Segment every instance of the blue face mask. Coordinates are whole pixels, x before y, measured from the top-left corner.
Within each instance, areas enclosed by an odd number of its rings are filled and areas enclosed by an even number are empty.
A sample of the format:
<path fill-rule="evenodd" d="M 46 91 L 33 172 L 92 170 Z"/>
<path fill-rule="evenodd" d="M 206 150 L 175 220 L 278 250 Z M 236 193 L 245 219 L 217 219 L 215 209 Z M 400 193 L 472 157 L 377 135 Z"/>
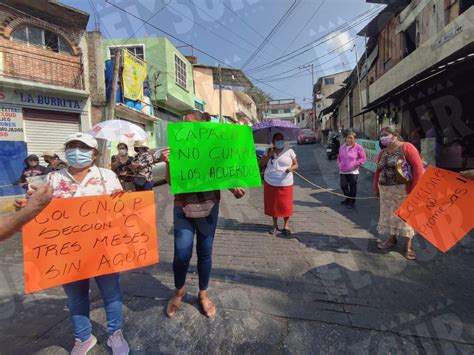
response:
<path fill-rule="evenodd" d="M 283 140 L 278 140 L 274 142 L 275 148 L 279 149 L 283 149 L 285 145 L 285 141 Z"/>
<path fill-rule="evenodd" d="M 92 150 L 88 150 L 77 148 L 69 148 L 71 149 L 66 149 L 65 154 L 66 159 L 70 166 L 74 167 L 75 168 L 83 168 L 88 166 L 92 164 L 93 158 L 93 152 Z"/>

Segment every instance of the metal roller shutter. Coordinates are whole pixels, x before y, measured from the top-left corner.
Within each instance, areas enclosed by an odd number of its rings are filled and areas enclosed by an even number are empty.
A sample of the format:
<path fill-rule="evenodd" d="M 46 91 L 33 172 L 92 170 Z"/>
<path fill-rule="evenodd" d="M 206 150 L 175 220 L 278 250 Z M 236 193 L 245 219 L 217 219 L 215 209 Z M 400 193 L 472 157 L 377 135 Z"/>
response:
<path fill-rule="evenodd" d="M 41 156 L 44 151 L 49 150 L 53 150 L 64 160 L 64 143 L 67 136 L 81 131 L 80 126 L 80 115 L 75 113 L 67 113 L 42 110 L 24 109 L 24 113 L 25 129 L 28 154 L 34 154 Z"/>

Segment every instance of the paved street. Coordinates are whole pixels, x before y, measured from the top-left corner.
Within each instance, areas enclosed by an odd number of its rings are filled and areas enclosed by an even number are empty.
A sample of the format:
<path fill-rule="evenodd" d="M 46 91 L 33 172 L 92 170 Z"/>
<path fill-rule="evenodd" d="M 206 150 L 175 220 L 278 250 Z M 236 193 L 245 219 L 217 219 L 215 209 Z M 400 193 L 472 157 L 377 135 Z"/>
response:
<path fill-rule="evenodd" d="M 157 265 L 123 274 L 122 281 L 125 299 L 125 332 L 134 354 L 197 353 L 292 353 L 299 354 L 322 353 L 352 353 L 449 354 L 474 352 L 474 285 L 472 278 L 474 267 L 474 240 L 471 235 L 444 256 L 418 237 L 416 244 L 419 259 L 415 262 L 407 262 L 399 250 L 384 254 L 377 250 L 375 229 L 379 208 L 375 200 L 361 201 L 353 211 L 339 205 L 340 199 L 312 187 L 296 178 L 295 195 L 295 215 L 292 221 L 293 237 L 271 236 L 267 233 L 270 220 L 263 215 L 262 190 L 251 190 L 243 200 L 235 200 L 230 193 L 224 192 L 218 231 L 216 235 L 210 293 L 217 303 L 219 311 L 215 320 L 207 320 L 199 311 L 197 304 L 197 278 L 194 256 L 185 303 L 174 320 L 166 319 L 164 308 L 173 288 L 172 262 L 173 252 L 171 201 L 168 185 L 155 189 L 156 194 L 161 262 Z M 63 354 L 73 346 L 73 340 L 65 299 L 61 287 L 24 297 L 21 250 L 21 240 L 18 236 L 2 244 L 1 255 L 0 334 L 1 354 Z M 338 190 L 338 176 L 335 162 L 326 160 L 323 147 L 315 145 L 296 147 L 302 174 L 318 184 Z M 111 353 L 106 344 L 105 317 L 97 289 L 94 284 L 91 316 L 95 334 L 100 341 L 91 354 Z M 360 196 L 370 196 L 372 175 L 364 170 L 359 178 Z"/>

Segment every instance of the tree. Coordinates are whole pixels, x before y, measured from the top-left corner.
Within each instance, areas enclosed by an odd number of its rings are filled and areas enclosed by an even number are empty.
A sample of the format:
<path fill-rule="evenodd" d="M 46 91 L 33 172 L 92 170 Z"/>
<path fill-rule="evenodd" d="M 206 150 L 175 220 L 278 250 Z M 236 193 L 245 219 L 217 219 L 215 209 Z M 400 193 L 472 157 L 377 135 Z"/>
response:
<path fill-rule="evenodd" d="M 270 101 L 274 99 L 268 94 L 259 88 L 255 86 L 252 86 L 254 87 L 244 89 L 246 90 L 243 91 L 252 98 L 255 103 L 257 107 L 257 117 L 259 121 L 262 121 L 262 109 L 264 105 L 267 101 Z"/>

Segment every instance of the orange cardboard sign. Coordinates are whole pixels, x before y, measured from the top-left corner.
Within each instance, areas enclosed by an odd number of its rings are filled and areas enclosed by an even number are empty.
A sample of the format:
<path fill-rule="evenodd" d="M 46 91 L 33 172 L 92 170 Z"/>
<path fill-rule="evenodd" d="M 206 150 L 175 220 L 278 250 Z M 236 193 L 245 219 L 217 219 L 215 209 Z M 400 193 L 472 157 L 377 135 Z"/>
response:
<path fill-rule="evenodd" d="M 419 182 L 404 202 L 396 212 L 399 217 L 410 225 L 421 235 L 441 251 L 446 252 L 463 238 L 474 226 L 474 220 L 472 210 L 474 198 L 474 181 L 466 179 L 457 173 L 434 167 L 429 167 Z"/>
<path fill-rule="evenodd" d="M 113 199 L 108 195 L 61 199 L 54 200 L 33 220 L 23 227 L 23 242 L 25 285 L 25 292 L 29 293 L 87 278 L 141 267 L 159 262 L 154 196 L 153 192 L 126 193 L 122 197 Z"/>

